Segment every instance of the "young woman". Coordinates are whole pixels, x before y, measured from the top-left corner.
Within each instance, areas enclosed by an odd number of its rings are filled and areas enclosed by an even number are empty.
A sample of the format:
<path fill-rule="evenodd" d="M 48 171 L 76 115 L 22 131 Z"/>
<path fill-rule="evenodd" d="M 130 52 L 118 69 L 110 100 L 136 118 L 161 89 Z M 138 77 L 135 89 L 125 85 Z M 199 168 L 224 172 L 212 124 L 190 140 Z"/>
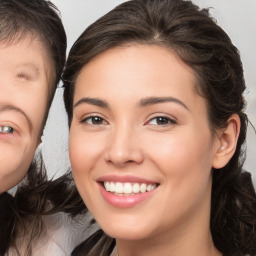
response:
<path fill-rule="evenodd" d="M 256 196 L 249 173 L 242 171 L 243 159 L 243 145 L 246 137 L 247 117 L 244 111 L 245 105 L 243 94 L 245 87 L 242 65 L 238 51 L 224 31 L 210 18 L 207 10 L 200 10 L 191 1 L 175 0 L 134 0 L 123 3 L 88 27 L 75 43 L 71 49 L 63 76 L 65 89 L 64 94 L 65 106 L 68 114 L 70 129 L 69 150 L 74 179 L 80 194 L 89 210 L 102 229 L 75 249 L 72 255 L 115 255 L 122 256 L 137 255 L 141 256 L 164 255 L 215 256 L 256 255 Z"/>
<path fill-rule="evenodd" d="M 45 198 L 47 193 L 43 188 L 50 186 L 46 182 L 46 177 L 41 166 L 30 165 L 36 149 L 41 140 L 41 137 L 51 103 L 65 62 L 66 46 L 66 35 L 55 6 L 48 1 L 40 0 L 0 0 L 0 91 L 0 173 L 0 255 L 16 255 L 24 251 L 23 255 L 31 255 L 31 240 L 40 234 L 42 224 L 38 215 L 47 207 Z M 27 182 L 18 189 L 14 197 L 5 192 L 23 179 L 28 171 Z M 32 224 L 25 229 L 27 223 Z"/>

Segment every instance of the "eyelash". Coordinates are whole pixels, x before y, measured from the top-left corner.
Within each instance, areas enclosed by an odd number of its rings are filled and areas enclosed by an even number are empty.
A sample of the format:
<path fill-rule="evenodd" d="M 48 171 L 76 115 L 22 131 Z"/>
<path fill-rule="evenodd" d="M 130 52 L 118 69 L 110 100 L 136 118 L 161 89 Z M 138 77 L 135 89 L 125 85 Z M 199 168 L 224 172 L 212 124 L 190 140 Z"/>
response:
<path fill-rule="evenodd" d="M 89 125 L 98 125 L 107 124 L 107 123 L 102 117 L 98 116 L 94 115 L 96 116 L 91 116 L 84 118 L 81 122 L 81 123 L 85 123 Z M 96 121 L 96 123 L 93 122 Z M 100 122 L 100 123 L 97 122 L 101 121 Z M 91 120 L 90 122 L 88 121 Z"/>
<path fill-rule="evenodd" d="M 177 124 L 178 123 L 174 120 L 166 116 L 156 116 L 150 119 L 150 120 L 146 122 L 146 125 L 166 126 L 171 125 Z M 108 123 L 101 117 L 99 116 L 94 115 L 96 116 L 91 116 L 84 118 L 81 122 L 81 123 L 85 123 L 89 125 L 104 125 Z M 154 120 L 155 120 L 155 122 L 154 124 L 150 123 Z M 161 122 L 163 123 L 160 123 Z"/>
<path fill-rule="evenodd" d="M 161 126 L 165 126 L 177 124 L 177 122 L 169 117 L 165 116 L 156 116 L 152 118 L 147 122 L 145 123 L 149 125 Z M 153 122 L 151 121 L 155 120 L 155 123 L 153 124 L 149 122 Z M 163 122 L 164 123 L 159 123 L 159 122 Z"/>
<path fill-rule="evenodd" d="M 20 80 L 21 79 L 30 80 L 30 79 L 29 75 L 28 75 L 24 73 L 18 73 L 17 76 Z"/>
<path fill-rule="evenodd" d="M 0 133 L 6 134 L 10 134 L 14 133 L 15 130 L 13 128 L 9 126 L 0 126 Z"/>

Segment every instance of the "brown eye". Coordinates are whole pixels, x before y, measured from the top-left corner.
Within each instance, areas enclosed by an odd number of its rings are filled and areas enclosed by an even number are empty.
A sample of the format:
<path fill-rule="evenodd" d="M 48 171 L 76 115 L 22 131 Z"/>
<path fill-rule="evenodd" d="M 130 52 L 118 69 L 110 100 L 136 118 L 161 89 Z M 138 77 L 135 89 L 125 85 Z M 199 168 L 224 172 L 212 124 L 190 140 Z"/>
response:
<path fill-rule="evenodd" d="M 151 119 L 148 123 L 148 124 L 153 125 L 157 125 L 162 126 L 172 124 L 176 124 L 176 122 L 168 117 L 162 116 L 157 116 L 159 117 L 155 117 Z"/>
<path fill-rule="evenodd" d="M 106 121 L 102 118 L 98 116 L 93 116 L 85 118 L 85 119 L 81 122 L 93 125 L 97 125 L 106 124 Z"/>

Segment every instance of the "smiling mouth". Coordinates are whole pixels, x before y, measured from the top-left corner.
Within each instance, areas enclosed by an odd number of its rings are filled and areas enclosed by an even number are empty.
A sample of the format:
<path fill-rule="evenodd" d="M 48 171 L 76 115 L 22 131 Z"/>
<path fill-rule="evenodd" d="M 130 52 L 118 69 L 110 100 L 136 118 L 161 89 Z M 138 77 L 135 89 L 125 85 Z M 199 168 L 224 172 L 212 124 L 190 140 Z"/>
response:
<path fill-rule="evenodd" d="M 155 184 L 137 183 L 133 183 L 125 182 L 125 183 L 109 181 L 105 181 L 104 183 L 103 181 L 103 187 L 104 187 L 106 191 L 110 192 L 116 195 L 125 196 L 135 195 L 136 194 L 149 192 L 155 189 L 160 184 Z"/>

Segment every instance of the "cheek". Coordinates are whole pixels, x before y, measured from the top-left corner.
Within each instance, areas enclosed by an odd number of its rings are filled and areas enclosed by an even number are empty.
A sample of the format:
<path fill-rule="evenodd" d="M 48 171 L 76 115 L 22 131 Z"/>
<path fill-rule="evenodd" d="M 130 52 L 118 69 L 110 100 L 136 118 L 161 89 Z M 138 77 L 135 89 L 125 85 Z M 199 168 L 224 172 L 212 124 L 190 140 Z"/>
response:
<path fill-rule="evenodd" d="M 69 144 L 69 153 L 72 169 L 74 175 L 87 175 L 94 166 L 96 164 L 97 160 L 101 154 L 103 145 L 99 139 L 94 137 L 95 136 L 90 136 L 86 135 L 78 129 L 74 128 L 71 127 L 70 131 Z"/>
<path fill-rule="evenodd" d="M 35 148 L 28 147 L 28 143 L 23 143 L 3 144 L 1 142 L 0 147 L 0 192 L 3 192 L 11 188 L 21 181 L 24 176 L 25 176 L 32 161 L 34 153 Z"/>
<path fill-rule="evenodd" d="M 186 133 L 182 132 L 183 133 L 178 133 L 167 136 L 158 137 L 157 141 L 151 141 L 151 144 L 159 146 L 157 147 L 151 147 L 151 155 L 154 162 L 165 177 L 168 177 L 167 182 L 170 182 L 173 189 L 178 188 L 181 186 L 187 187 L 188 186 L 198 186 L 199 181 L 208 183 L 211 169 L 212 159 L 212 144 L 210 135 L 207 133 L 198 135 L 190 132 Z M 148 144 L 147 148 L 150 148 Z"/>
<path fill-rule="evenodd" d="M 100 140 L 89 136 L 84 134 L 76 129 L 77 128 L 73 129 L 72 126 L 70 130 L 69 145 L 69 154 L 72 170 L 73 175 L 77 188 L 88 208 L 92 208 L 89 206 L 94 205 L 93 200 L 95 193 L 95 183 L 93 177 L 94 174 L 93 169 L 98 165 L 99 159 L 101 159 L 102 154 L 102 149 L 103 145 Z"/>
<path fill-rule="evenodd" d="M 158 147 L 151 147 L 151 159 L 153 159 L 154 164 L 161 174 L 162 180 L 161 179 L 163 192 L 159 200 L 165 202 L 162 206 L 162 210 L 160 210 L 161 206 L 159 206 L 159 214 L 161 214 L 160 218 L 166 226 L 170 224 L 170 218 L 174 218 L 177 222 L 178 219 L 182 220 L 182 216 L 188 216 L 193 212 L 207 204 L 210 198 L 211 180 L 211 142 L 207 136 L 202 139 L 196 136 L 188 136 L 183 133 L 181 137 L 178 133 L 174 136 L 170 136 L 162 139 L 158 138 Z M 165 215 L 167 211 L 169 214 Z"/>

